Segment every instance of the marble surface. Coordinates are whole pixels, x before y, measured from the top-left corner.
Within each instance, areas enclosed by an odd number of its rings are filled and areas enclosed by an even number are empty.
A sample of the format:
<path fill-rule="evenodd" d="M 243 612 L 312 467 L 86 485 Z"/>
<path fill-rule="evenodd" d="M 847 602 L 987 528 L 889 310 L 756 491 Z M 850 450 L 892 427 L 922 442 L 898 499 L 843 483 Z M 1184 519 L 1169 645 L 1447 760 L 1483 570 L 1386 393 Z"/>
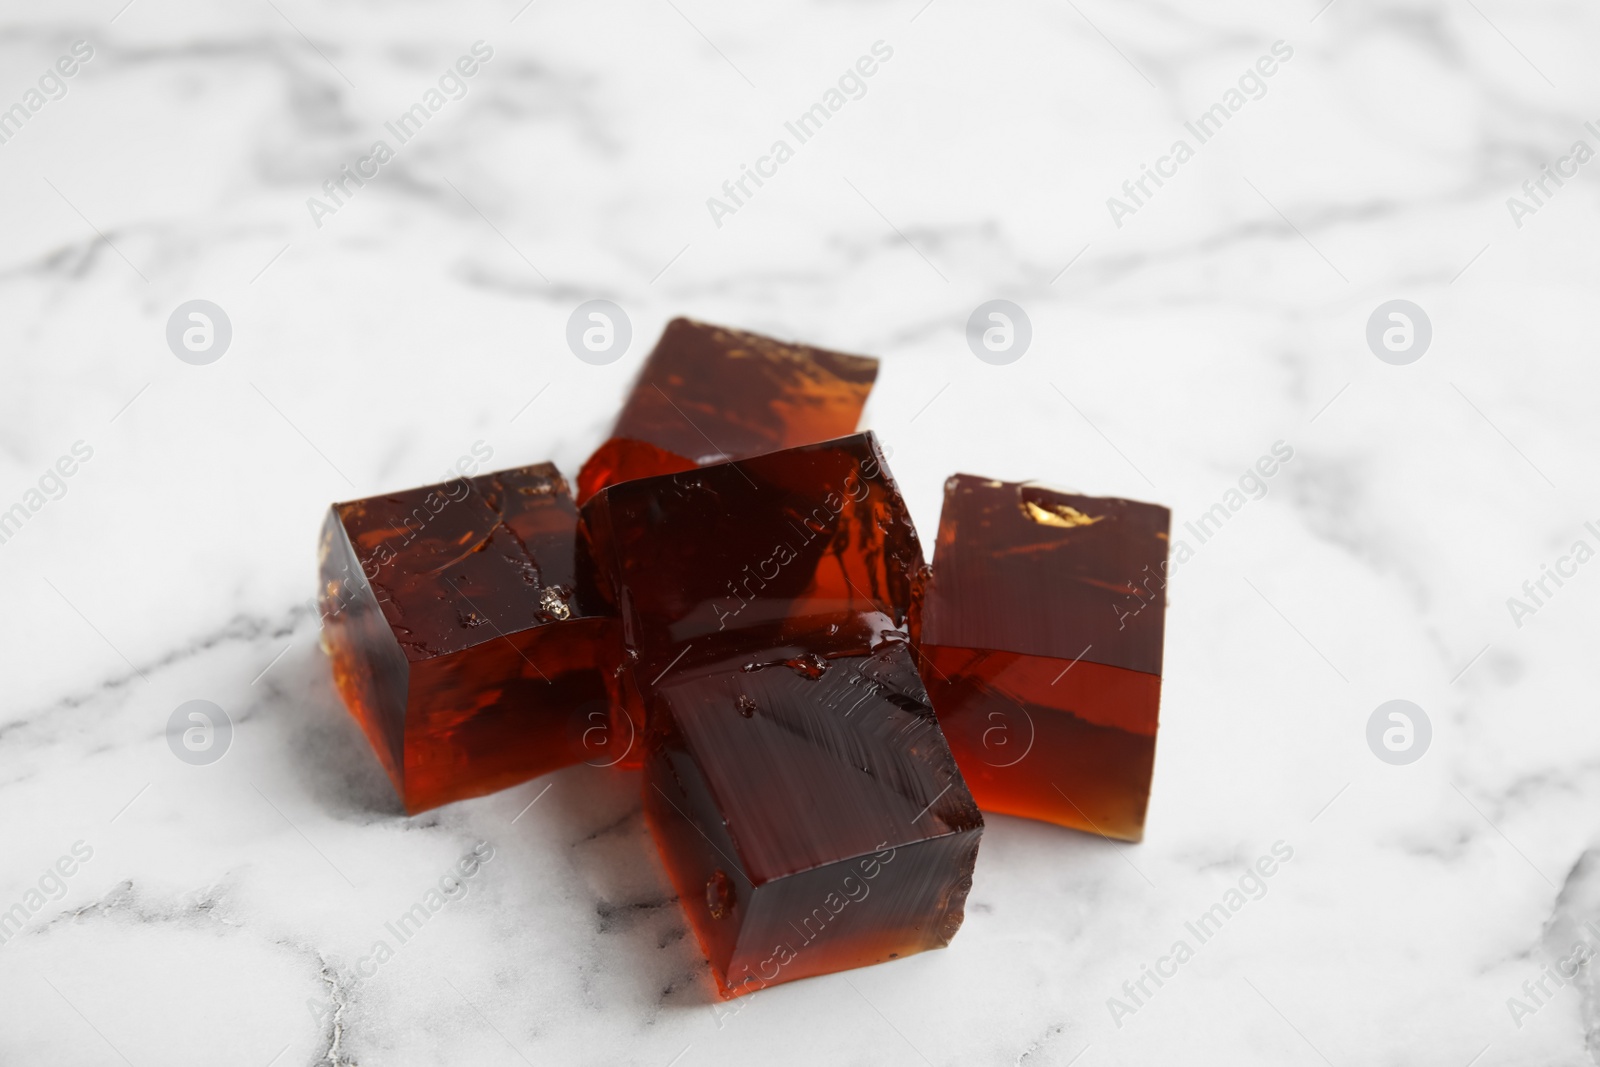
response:
<path fill-rule="evenodd" d="M 0 947 L 0 1062 L 94 1064 L 1082 1064 L 1587 1064 L 1600 1001 L 1583 945 L 1600 944 L 1600 748 L 1593 643 L 1600 565 L 1571 557 L 1575 541 L 1600 548 L 1591 332 L 1597 193 L 1575 141 L 1597 149 L 1596 7 L 1572 2 L 966 3 L 959 0 L 741 5 L 700 0 L 438 4 L 67 0 L 0 13 L 0 105 L 28 113 L 0 150 L 0 508 L 25 512 L 0 548 L 0 905 L 30 916 Z M 317 525 L 328 502 L 431 481 L 480 442 L 501 466 L 550 459 L 574 475 L 664 321 L 680 313 L 883 357 L 868 413 L 925 533 L 935 528 L 943 478 L 959 470 L 1169 503 L 1178 535 L 1220 503 L 1226 516 L 1172 576 L 1163 716 L 1147 839 L 1135 847 L 997 815 L 988 821 L 964 928 L 949 949 L 720 1003 L 641 824 L 636 780 L 585 767 L 408 819 L 331 687 L 311 602 Z M 893 56 L 731 214 L 707 207 L 879 41 Z M 598 297 L 623 306 L 635 333 L 625 357 L 604 367 L 574 359 L 563 338 L 573 308 Z M 1034 333 L 1023 358 L 1001 367 L 974 358 L 963 332 L 973 308 L 996 297 L 1022 306 Z M 234 726 L 226 756 L 204 767 L 176 759 L 165 734 L 173 709 L 198 698 L 220 705 Z M 476 846 L 493 858 L 392 958 L 368 960 L 387 927 Z M 233 339 L 220 360 L 190 366 L 167 347 L 167 318 L 191 298 L 224 308 Z M 1434 327 L 1422 359 L 1392 366 L 1368 348 L 1368 317 L 1390 299 L 1414 300 Z M 1433 730 L 1423 758 L 1395 767 L 1368 748 L 1368 718 L 1391 698 L 1418 704 Z M 385 131 L 480 40 L 492 52 L 404 145 Z M 368 183 L 330 203 L 322 185 L 385 138 L 394 152 Z M 1204 944 L 1186 926 L 1243 884 L 1242 904 Z M 1294 456 L 1261 485 L 1240 478 L 1280 441 Z M 1184 125 L 1230 99 L 1239 105 L 1203 143 Z M 1246 871 L 1275 848 L 1293 855 L 1258 884 Z M 1148 165 L 1170 176 L 1126 194 Z"/>

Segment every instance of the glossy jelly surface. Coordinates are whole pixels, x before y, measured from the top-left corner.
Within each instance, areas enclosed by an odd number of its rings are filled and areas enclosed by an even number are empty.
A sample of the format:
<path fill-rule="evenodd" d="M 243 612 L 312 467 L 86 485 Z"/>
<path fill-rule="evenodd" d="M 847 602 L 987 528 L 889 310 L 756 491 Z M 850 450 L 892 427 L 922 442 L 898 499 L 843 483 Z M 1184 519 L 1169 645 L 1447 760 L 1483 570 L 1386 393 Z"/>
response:
<path fill-rule="evenodd" d="M 1027 484 L 958 475 L 948 481 L 933 566 L 919 592 L 914 631 L 922 656 L 920 666 L 946 736 L 982 809 L 1034 818 L 1130 841 L 1142 836 L 1153 768 L 1163 650 L 1169 510 L 1129 500 L 1082 497 Z"/>

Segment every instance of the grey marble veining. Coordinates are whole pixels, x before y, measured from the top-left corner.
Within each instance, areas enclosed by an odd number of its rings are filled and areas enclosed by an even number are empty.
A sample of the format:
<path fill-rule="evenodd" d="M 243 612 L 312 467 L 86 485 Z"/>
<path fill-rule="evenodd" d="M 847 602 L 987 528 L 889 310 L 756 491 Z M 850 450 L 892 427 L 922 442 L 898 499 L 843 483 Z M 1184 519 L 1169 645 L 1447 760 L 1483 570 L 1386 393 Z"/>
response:
<path fill-rule="evenodd" d="M 1593 642 L 1600 550 L 1593 330 L 1595 211 L 1600 88 L 1589 52 L 1600 14 L 1578 2 L 967 4 L 952 0 L 741 6 L 709 0 L 345 5 L 95 0 L 0 10 L 0 517 L 0 665 L 0 914 L 19 904 L 27 920 L 0 942 L 0 1061 L 78 1063 L 1008 1064 L 1281 1063 L 1583 1064 L 1599 1057 L 1600 998 L 1589 958 L 1600 945 L 1600 749 Z M 959 470 L 1169 503 L 1186 552 L 1171 581 L 1163 716 L 1147 839 L 1134 847 L 1006 817 L 989 817 L 964 927 L 949 949 L 721 1002 L 646 835 L 633 778 L 583 767 L 408 819 L 332 688 L 312 606 L 316 528 L 327 503 L 431 481 L 476 444 L 505 466 L 549 459 L 574 476 L 664 322 L 680 313 L 883 358 L 869 413 L 925 536 L 936 527 L 943 479 Z M 1016 301 L 1032 321 L 1032 347 L 1006 367 L 977 360 L 963 336 L 969 314 L 994 297 Z M 618 362 L 593 367 L 566 349 L 567 316 L 596 297 L 624 307 L 635 339 Z M 234 729 L 223 759 L 196 767 L 168 748 L 168 717 L 194 698 L 222 706 Z M 1368 317 L 1394 298 L 1423 307 L 1434 338 L 1417 362 L 1390 366 L 1368 348 Z M 1424 708 L 1433 736 L 1421 760 L 1390 766 L 1368 748 L 1368 717 L 1392 698 Z M 167 346 L 167 318 L 193 298 L 215 302 L 233 326 L 223 358 L 190 366 Z M 787 129 L 878 43 L 893 54 L 803 143 Z M 465 888 L 402 941 L 389 928 L 474 848 L 489 853 Z M 734 205 L 723 191 L 785 138 L 792 152 Z M 1241 477 L 1280 441 L 1294 456 L 1233 508 Z M 419 102 L 428 116 L 401 139 L 389 127 Z M 1219 102 L 1228 113 L 1203 140 L 1189 128 Z M 1228 516 L 1202 537 L 1183 532 L 1221 503 Z"/>

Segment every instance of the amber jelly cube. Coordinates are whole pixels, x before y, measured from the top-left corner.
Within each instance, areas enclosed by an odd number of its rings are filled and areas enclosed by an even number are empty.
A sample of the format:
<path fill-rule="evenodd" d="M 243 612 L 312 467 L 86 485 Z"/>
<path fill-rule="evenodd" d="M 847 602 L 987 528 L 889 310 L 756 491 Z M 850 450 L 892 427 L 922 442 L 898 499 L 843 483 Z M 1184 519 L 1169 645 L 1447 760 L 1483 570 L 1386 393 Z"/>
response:
<path fill-rule="evenodd" d="M 931 575 L 921 590 L 913 630 L 923 657 L 920 666 L 948 741 L 981 809 L 1052 822 L 1124 840 L 1141 840 L 1152 775 L 1160 695 L 1170 512 L 1165 507 L 1128 500 L 1077 496 L 1032 485 L 957 475 L 948 480 Z"/>
<path fill-rule="evenodd" d="M 798 641 L 814 654 L 871 648 L 886 633 L 907 634 L 915 577 L 924 562 L 915 528 L 874 436 L 869 433 L 669 475 L 624 482 L 602 491 L 581 508 L 583 588 L 618 609 L 628 658 L 624 671 L 636 726 L 643 727 L 640 694 L 669 669 L 708 654 L 743 630 L 761 627 L 781 642 Z"/>
<path fill-rule="evenodd" d="M 607 442 L 585 464 L 578 478 L 579 504 L 605 486 L 628 479 L 668 473 L 853 434 L 877 373 L 878 361 L 679 318 L 670 322 L 642 369 Z"/>
<path fill-rule="evenodd" d="M 724 998 L 782 982 L 871 964 L 946 945 L 961 926 L 983 824 L 939 729 L 906 642 L 890 639 L 875 651 L 810 660 L 802 645 L 761 647 L 765 659 L 738 653 L 673 672 L 652 690 L 643 803 L 648 824 Z"/>
<path fill-rule="evenodd" d="M 622 661 L 612 676 L 617 737 L 641 735 L 645 720 L 642 692 L 684 655 L 703 656 L 731 631 L 779 622 L 779 636 L 798 635 L 813 644 L 827 638 L 837 648 L 866 649 L 885 632 L 907 633 L 914 580 L 923 559 L 914 526 L 871 433 L 609 487 L 582 506 L 581 585 L 614 608 L 622 618 Z M 638 767 L 644 758 L 643 746 L 630 749 L 621 766 Z"/>
<path fill-rule="evenodd" d="M 320 553 L 323 640 L 342 699 L 362 727 L 409 813 L 503 788 L 581 760 L 604 764 L 628 739 L 614 737 L 604 672 L 616 637 L 616 620 L 608 608 L 577 593 L 575 575 L 576 510 L 564 481 L 552 465 L 542 464 L 332 506 L 322 531 Z"/>
<path fill-rule="evenodd" d="M 583 507 L 583 535 L 596 575 L 606 577 L 632 659 L 626 670 L 645 739 L 644 805 L 648 823 L 724 996 L 942 946 L 960 925 L 983 824 L 928 703 L 908 641 L 908 612 L 922 554 L 908 513 L 871 433 L 607 487 Z"/>

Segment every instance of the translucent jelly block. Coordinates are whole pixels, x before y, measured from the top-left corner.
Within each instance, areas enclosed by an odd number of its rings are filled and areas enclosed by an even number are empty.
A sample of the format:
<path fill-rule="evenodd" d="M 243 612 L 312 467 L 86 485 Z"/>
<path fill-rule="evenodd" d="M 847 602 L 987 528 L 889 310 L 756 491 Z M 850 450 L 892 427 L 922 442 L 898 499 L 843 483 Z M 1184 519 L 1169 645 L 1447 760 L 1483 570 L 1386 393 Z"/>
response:
<path fill-rule="evenodd" d="M 928 703 L 909 644 L 891 639 L 872 652 L 815 659 L 803 644 L 763 648 L 767 660 L 739 653 L 669 674 L 650 694 L 652 720 L 643 797 L 647 822 L 724 998 L 773 984 L 870 964 L 946 945 L 960 927 L 982 829 L 981 816 L 962 780 Z"/>
<path fill-rule="evenodd" d="M 914 580 L 924 561 L 914 526 L 873 435 L 868 433 L 674 474 L 619 483 L 602 491 L 581 508 L 586 587 L 619 610 L 628 660 L 622 673 L 635 726 L 642 726 L 640 695 L 668 668 L 690 666 L 705 656 L 715 659 L 732 634 L 758 628 L 774 643 L 800 641 L 816 654 L 871 648 L 887 633 L 906 635 Z"/>
<path fill-rule="evenodd" d="M 630 478 L 670 473 L 694 467 L 822 441 L 854 433 L 877 372 L 877 361 L 678 318 L 670 322 L 645 364 L 608 440 L 583 467 L 578 482 L 580 504 L 603 487 Z"/>
<path fill-rule="evenodd" d="M 616 638 L 616 621 L 607 606 L 577 593 L 574 573 L 576 510 L 560 473 L 547 463 L 333 506 L 322 529 L 320 552 L 323 639 L 342 698 L 365 732 L 410 813 L 496 790 L 580 761 L 607 762 L 613 746 L 605 672 Z"/>
<path fill-rule="evenodd" d="M 923 559 L 915 531 L 874 437 L 865 434 L 684 472 L 612 485 L 583 506 L 582 534 L 595 575 L 609 584 L 606 595 L 619 609 L 630 659 L 623 672 L 645 741 L 645 810 L 669 871 L 725 995 L 943 945 L 959 925 L 982 824 L 916 675 L 907 628 L 913 584 Z"/>
<path fill-rule="evenodd" d="M 697 464 L 693 461 L 643 441 L 613 437 L 607 440 L 585 463 L 579 475 L 580 501 L 585 501 L 598 489 L 618 482 L 693 469 Z M 582 491 L 585 485 L 590 487 L 588 492 Z"/>
<path fill-rule="evenodd" d="M 920 590 L 913 632 L 923 655 L 920 666 L 946 735 L 980 808 L 1034 818 L 1127 840 L 1141 839 L 1152 774 L 1162 669 L 1169 510 L 1133 501 L 1075 496 L 1029 485 L 958 475 L 948 480 L 931 575 Z"/>

